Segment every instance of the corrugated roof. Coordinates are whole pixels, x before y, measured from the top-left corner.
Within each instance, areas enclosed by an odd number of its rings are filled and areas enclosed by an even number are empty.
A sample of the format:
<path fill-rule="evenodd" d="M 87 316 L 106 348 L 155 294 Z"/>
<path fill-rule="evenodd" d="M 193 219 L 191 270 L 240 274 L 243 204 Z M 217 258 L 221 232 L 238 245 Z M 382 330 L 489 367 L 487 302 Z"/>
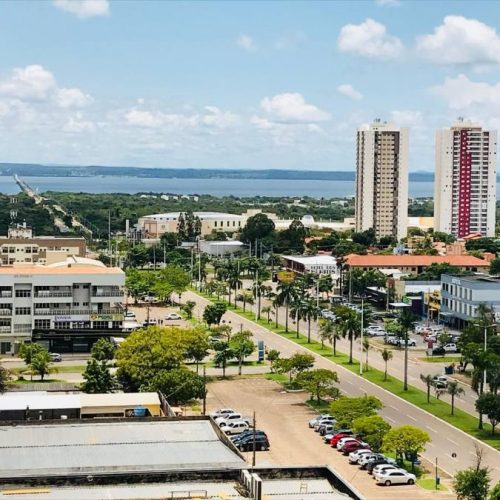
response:
<path fill-rule="evenodd" d="M 347 264 L 354 267 L 386 267 L 390 268 L 428 266 L 434 263 L 447 263 L 454 266 L 461 267 L 490 267 L 487 261 L 468 255 L 448 255 L 444 256 L 440 255 L 435 256 L 421 255 L 363 255 L 351 254 L 346 257 Z"/>
<path fill-rule="evenodd" d="M 80 394 L 50 394 L 44 393 L 40 394 L 36 392 L 22 392 L 24 393 L 6 394 L 0 395 L 0 411 L 15 410 L 24 410 L 28 407 L 32 410 L 67 409 L 76 409 L 80 408 Z"/>
<path fill-rule="evenodd" d="M 327 255 L 316 255 L 314 256 L 283 256 L 283 259 L 288 260 L 306 265 L 336 265 L 337 261 L 333 256 Z"/>

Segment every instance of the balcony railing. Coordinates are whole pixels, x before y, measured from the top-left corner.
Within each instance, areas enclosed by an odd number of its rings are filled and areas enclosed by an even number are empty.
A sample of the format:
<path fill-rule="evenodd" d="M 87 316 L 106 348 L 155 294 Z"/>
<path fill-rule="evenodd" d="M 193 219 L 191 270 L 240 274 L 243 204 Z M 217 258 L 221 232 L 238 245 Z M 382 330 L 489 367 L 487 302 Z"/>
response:
<path fill-rule="evenodd" d="M 0 326 L 0 333 L 11 333 L 11 326 Z"/>
<path fill-rule="evenodd" d="M 109 308 L 96 311 L 97 310 L 83 309 L 35 309 L 34 315 L 50 316 L 55 315 L 79 315 L 102 314 L 120 314 L 124 311 L 120 308 Z"/>
<path fill-rule="evenodd" d="M 38 298 L 42 298 L 61 297 L 72 297 L 72 291 L 40 291 L 35 293 L 35 297 Z"/>
<path fill-rule="evenodd" d="M 0 316 L 11 316 L 12 314 L 12 310 L 10 309 L 0 309 Z"/>
<path fill-rule="evenodd" d="M 115 290 L 97 291 L 93 291 L 92 293 L 92 297 L 122 297 L 125 293 L 121 290 L 117 289 Z"/>
<path fill-rule="evenodd" d="M 0 291 L 0 298 L 12 298 L 13 294 L 12 291 Z"/>

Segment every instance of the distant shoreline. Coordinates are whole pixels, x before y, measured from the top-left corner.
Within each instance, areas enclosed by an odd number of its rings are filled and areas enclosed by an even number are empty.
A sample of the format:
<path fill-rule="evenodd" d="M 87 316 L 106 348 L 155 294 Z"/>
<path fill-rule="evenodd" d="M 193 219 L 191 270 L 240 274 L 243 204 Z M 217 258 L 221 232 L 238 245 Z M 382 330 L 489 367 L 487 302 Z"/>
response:
<path fill-rule="evenodd" d="M 320 171 L 273 169 L 252 170 L 248 169 L 216 169 L 172 168 L 117 167 L 93 166 L 50 166 L 38 164 L 22 164 L 0 163 L 0 176 L 7 176 L 16 174 L 26 177 L 82 177 L 111 176 L 159 179 L 247 179 L 292 180 L 322 180 L 355 181 L 355 171 Z M 409 174 L 409 181 L 434 182 L 434 175 L 430 172 L 414 172 Z"/>

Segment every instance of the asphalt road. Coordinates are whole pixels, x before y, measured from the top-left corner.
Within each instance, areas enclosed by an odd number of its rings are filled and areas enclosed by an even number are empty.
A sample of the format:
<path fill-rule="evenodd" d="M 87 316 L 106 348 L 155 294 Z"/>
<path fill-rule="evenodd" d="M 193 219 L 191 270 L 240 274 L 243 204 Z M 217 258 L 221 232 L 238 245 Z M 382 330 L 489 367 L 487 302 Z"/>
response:
<path fill-rule="evenodd" d="M 339 376 L 341 390 L 349 396 L 360 396 L 367 394 L 376 396 L 383 402 L 384 406 L 380 413 L 391 425 L 396 426 L 409 424 L 418 426 L 428 432 L 432 440 L 423 455 L 427 460 L 434 462 L 437 456 L 440 467 L 451 475 L 457 471 L 468 467 L 474 464 L 476 446 L 484 450 L 483 463 L 491 469 L 492 485 L 500 480 L 500 452 L 484 444 L 443 421 L 416 407 L 353 373 L 342 366 L 311 352 L 316 358 L 315 367 L 336 370 Z M 229 321 L 237 328 L 241 323 L 244 328 L 252 331 L 256 340 L 263 340 L 267 346 L 279 350 L 283 356 L 289 356 L 299 351 L 308 351 L 305 347 L 298 346 L 290 340 L 274 334 L 265 328 L 228 310 L 224 317 L 225 321 Z M 183 296 L 183 300 L 192 300 L 196 302 L 195 315 L 200 314 L 209 301 L 192 292 L 186 292 Z"/>

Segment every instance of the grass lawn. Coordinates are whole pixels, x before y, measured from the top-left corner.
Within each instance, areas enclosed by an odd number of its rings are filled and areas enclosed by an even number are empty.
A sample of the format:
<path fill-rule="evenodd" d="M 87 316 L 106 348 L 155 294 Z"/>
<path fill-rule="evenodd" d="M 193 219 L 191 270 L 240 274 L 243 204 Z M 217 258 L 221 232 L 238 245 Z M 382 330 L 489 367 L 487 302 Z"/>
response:
<path fill-rule="evenodd" d="M 26 379 L 28 380 L 18 380 L 9 382 L 10 384 L 21 385 L 32 384 L 36 384 L 43 383 L 41 384 L 50 383 L 62 383 L 66 382 L 64 380 L 54 379 L 46 379 L 42 380 L 36 379 L 32 380 Z"/>
<path fill-rule="evenodd" d="M 451 404 L 431 396 L 428 404 L 426 392 L 410 385 L 408 391 L 403 391 L 403 381 L 390 377 L 384 382 L 384 372 L 371 368 L 362 374 L 364 378 L 439 418 L 447 422 L 474 437 L 500 450 L 500 432 L 492 436 L 490 424 L 485 422 L 483 430 L 477 429 L 478 419 L 479 418 L 455 407 L 455 415 L 451 417 Z M 334 357 L 330 347 L 321 348 L 321 343 L 311 339 L 310 343 L 307 342 L 307 337 L 301 333 L 297 338 L 296 331 L 290 328 L 288 334 L 280 324 L 277 329 L 274 322 L 268 324 L 266 317 L 255 321 L 255 314 L 249 311 L 243 312 L 241 308 L 236 308 L 232 305 L 227 309 L 257 323 L 273 332 L 286 338 L 346 368 L 355 373 L 359 373 L 359 362 L 354 359 L 350 365 L 348 355 L 338 352 Z M 212 301 L 216 300 L 205 293 L 198 293 L 202 296 Z M 302 328 L 307 326 L 302 322 Z"/>
<path fill-rule="evenodd" d="M 425 356 L 427 357 L 423 357 L 417 358 L 420 360 L 425 362 L 434 363 L 451 363 L 455 362 L 456 363 L 461 361 L 462 357 L 460 356 L 451 356 L 447 357 L 443 356 Z"/>
<path fill-rule="evenodd" d="M 435 482 L 435 478 L 425 476 L 417 480 L 417 485 L 427 490 L 435 491 L 443 491 L 448 491 L 448 488 L 441 483 L 438 488 L 437 490 L 436 489 Z"/>
<path fill-rule="evenodd" d="M 57 366 L 57 364 L 54 364 L 54 368 L 56 368 L 58 373 L 82 373 L 86 369 L 86 365 L 71 365 Z M 16 374 L 22 374 L 26 373 L 29 369 L 28 367 L 18 367 L 10 370 L 12 372 Z M 26 374 L 29 376 L 29 373 Z"/>

